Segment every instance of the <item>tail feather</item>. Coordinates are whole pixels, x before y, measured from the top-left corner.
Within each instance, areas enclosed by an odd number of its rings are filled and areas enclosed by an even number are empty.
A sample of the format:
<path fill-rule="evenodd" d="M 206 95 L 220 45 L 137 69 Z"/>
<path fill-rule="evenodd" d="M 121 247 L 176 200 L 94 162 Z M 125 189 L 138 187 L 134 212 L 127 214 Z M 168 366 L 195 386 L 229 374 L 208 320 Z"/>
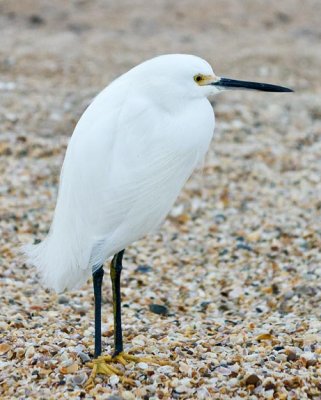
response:
<path fill-rule="evenodd" d="M 21 248 L 27 259 L 27 262 L 35 266 L 40 274 L 42 282 L 45 286 L 53 289 L 57 292 L 60 293 L 66 290 L 71 290 L 79 287 L 85 283 L 91 274 L 91 268 L 81 268 L 78 261 L 74 255 L 71 248 L 66 247 L 66 243 L 62 244 L 58 242 L 50 234 L 45 240 L 38 244 L 32 245 L 26 245 Z"/>

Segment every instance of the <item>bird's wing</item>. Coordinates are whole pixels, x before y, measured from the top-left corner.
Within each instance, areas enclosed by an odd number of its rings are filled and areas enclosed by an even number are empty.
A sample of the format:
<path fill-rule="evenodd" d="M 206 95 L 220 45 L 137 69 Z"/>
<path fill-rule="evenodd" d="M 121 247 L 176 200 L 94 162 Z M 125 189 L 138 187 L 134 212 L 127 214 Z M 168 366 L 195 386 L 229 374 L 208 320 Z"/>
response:
<path fill-rule="evenodd" d="M 87 112 L 79 123 L 69 145 L 63 169 L 54 228 L 59 214 L 59 226 L 66 226 L 67 220 L 78 238 L 76 245 L 77 252 L 82 255 L 81 267 L 86 268 L 88 264 L 89 251 L 92 257 L 93 247 L 97 248 L 97 243 L 105 243 L 107 237 L 111 240 L 126 220 L 128 243 L 147 233 L 149 229 L 136 228 L 146 225 L 152 217 L 159 220 L 165 216 L 156 213 L 166 214 L 169 208 L 189 175 L 196 161 L 196 152 L 188 153 L 175 137 L 177 118 L 162 114 L 160 110 L 144 98 L 129 96 L 122 102 L 114 102 L 115 98 L 110 97 L 98 99 Z M 167 193 L 162 193 L 158 190 L 160 186 L 166 187 Z M 169 203 L 166 208 L 163 202 Z M 175 179 L 171 182 L 173 175 Z"/>
<path fill-rule="evenodd" d="M 164 218 L 186 180 L 197 163 L 198 150 L 189 151 L 185 148 L 184 137 L 188 132 L 182 132 L 182 127 L 179 118 L 171 116 L 166 110 L 162 112 L 146 98 L 128 95 L 126 84 L 124 90 L 116 84 L 112 84 L 96 98 L 83 115 L 76 127 L 68 147 L 62 170 L 58 198 L 53 223 L 49 234 L 45 241 L 28 252 L 32 263 L 38 266 L 47 285 L 53 287 L 58 291 L 81 284 L 88 275 L 88 267 L 103 261 L 109 255 L 108 248 L 115 249 L 115 242 L 120 246 L 126 245 L 146 234 Z M 185 115 L 186 129 L 195 132 L 195 126 L 190 125 Z"/>

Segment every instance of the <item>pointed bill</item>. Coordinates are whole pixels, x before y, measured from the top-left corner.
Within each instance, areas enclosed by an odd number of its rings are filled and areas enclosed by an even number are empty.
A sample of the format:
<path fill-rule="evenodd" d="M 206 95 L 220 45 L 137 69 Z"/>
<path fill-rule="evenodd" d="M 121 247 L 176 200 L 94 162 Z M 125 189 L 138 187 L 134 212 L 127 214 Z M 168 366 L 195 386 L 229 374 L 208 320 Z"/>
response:
<path fill-rule="evenodd" d="M 293 90 L 282 86 L 275 85 L 264 83 L 236 80 L 222 77 L 215 81 L 216 82 L 211 82 L 211 85 L 215 86 L 220 89 L 225 90 L 234 90 L 238 89 L 249 90 L 255 90 L 269 92 L 293 92 Z"/>

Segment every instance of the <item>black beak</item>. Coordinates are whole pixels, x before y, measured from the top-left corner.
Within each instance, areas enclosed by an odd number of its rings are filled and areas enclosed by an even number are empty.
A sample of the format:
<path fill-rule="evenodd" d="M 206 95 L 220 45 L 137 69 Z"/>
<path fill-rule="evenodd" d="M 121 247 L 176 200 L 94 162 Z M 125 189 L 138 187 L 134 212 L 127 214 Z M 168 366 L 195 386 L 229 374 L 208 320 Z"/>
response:
<path fill-rule="evenodd" d="M 230 90 L 235 89 L 255 90 L 269 92 L 293 92 L 293 90 L 285 87 L 270 84 L 246 81 L 243 81 L 225 78 L 222 77 L 217 81 L 210 84 L 219 88 Z"/>

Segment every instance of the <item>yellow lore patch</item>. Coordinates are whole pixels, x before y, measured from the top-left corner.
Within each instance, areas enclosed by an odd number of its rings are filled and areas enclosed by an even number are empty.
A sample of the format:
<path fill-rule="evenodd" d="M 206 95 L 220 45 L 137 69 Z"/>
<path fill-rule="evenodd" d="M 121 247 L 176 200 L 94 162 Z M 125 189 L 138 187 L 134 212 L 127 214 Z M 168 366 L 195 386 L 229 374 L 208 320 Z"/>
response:
<path fill-rule="evenodd" d="M 214 75 L 208 75 L 198 74 L 194 76 L 194 80 L 197 84 L 201 86 L 210 84 L 211 83 L 218 81 L 221 78 L 219 78 Z"/>

